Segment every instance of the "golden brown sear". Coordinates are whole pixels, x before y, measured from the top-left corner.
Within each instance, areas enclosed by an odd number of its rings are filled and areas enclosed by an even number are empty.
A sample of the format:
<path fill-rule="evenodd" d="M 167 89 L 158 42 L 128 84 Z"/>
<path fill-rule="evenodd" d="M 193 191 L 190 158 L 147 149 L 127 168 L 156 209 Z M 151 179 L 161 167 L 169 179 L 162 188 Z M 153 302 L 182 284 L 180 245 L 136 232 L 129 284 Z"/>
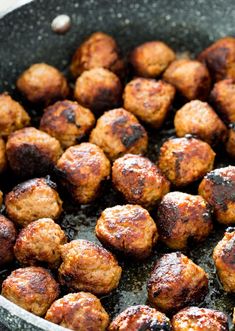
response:
<path fill-rule="evenodd" d="M 51 322 L 72 330 L 77 331 L 105 331 L 109 323 L 109 317 L 107 313 L 103 307 L 99 299 L 90 293 L 80 292 L 78 293 L 71 293 L 66 295 L 62 298 L 57 300 L 53 303 L 49 309 L 46 314 L 45 319 Z"/>
<path fill-rule="evenodd" d="M 235 160 L 235 122 L 229 125 L 228 135 L 228 139 L 226 143 L 226 150 L 230 157 L 234 158 Z"/>
<path fill-rule="evenodd" d="M 6 278 L 2 285 L 2 292 L 1 294 L 9 300 L 28 311 L 34 313 L 35 315 L 42 316 L 44 315 L 54 300 L 58 299 L 59 293 L 59 286 L 51 275 L 46 269 L 39 267 L 29 267 L 25 268 L 21 268 L 14 271 Z"/>
<path fill-rule="evenodd" d="M 0 214 L 0 267 L 1 267 L 6 264 L 13 261 L 14 257 L 14 253 L 13 249 L 15 242 L 17 234 L 16 229 L 13 222 L 8 219 L 4 216 Z"/>
<path fill-rule="evenodd" d="M 62 263 L 59 269 L 59 275 L 60 283 L 67 286 L 71 291 L 85 291 L 100 295 L 107 294 L 117 287 L 121 276 L 122 269 L 113 255 L 108 251 L 102 247 L 96 244 L 86 240 L 78 239 L 80 240 L 74 240 L 67 244 L 61 246 Z"/>
<path fill-rule="evenodd" d="M 4 170 L 6 170 L 7 165 L 6 148 L 4 140 L 1 137 L 0 140 L 0 173 L 4 172 Z"/>

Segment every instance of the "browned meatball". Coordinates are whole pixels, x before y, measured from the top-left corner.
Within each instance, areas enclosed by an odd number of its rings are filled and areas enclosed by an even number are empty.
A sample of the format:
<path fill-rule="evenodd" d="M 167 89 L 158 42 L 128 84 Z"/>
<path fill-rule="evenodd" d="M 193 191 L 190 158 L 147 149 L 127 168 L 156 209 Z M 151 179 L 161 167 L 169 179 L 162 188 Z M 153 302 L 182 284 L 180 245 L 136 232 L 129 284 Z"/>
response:
<path fill-rule="evenodd" d="M 47 132 L 50 135 L 56 138 L 60 142 L 62 147 L 66 148 L 76 144 L 82 138 L 92 129 L 95 123 L 95 118 L 92 112 L 88 109 L 83 107 L 76 102 L 68 100 L 62 100 L 64 101 L 59 101 L 49 107 L 45 109 L 45 112 L 41 119 L 40 126 L 40 130 Z"/>
<path fill-rule="evenodd" d="M 184 138 L 176 138 L 167 140 L 161 147 L 159 156 L 158 165 L 161 170 L 172 183 L 176 186 L 184 186 L 189 184 L 201 178 L 209 171 L 213 168 L 215 153 L 207 143 L 197 139 L 188 136 Z"/>
<path fill-rule="evenodd" d="M 171 85 L 161 80 L 157 81 L 152 79 L 139 78 L 135 78 L 130 82 L 126 85 L 123 96 L 124 102 L 124 108 L 132 113 L 138 117 L 143 121 L 156 128 L 161 127 L 168 113 L 170 107 L 174 98 L 175 92 L 175 88 Z"/>
<path fill-rule="evenodd" d="M 132 51 L 130 58 L 131 65 L 133 66 L 135 74 L 139 76 L 146 77 L 155 77 L 160 75 L 168 66 L 175 58 L 175 54 L 173 50 L 168 46 L 164 43 L 160 41 L 152 41 L 141 44 Z"/>
<path fill-rule="evenodd" d="M 235 166 L 229 166 L 222 168 L 216 169 L 208 173 L 204 178 L 201 183 L 199 187 L 199 194 L 211 205 L 214 210 L 215 216 L 218 222 L 226 224 L 235 223 L 235 170 Z"/>
<path fill-rule="evenodd" d="M 71 147 L 65 151 L 59 160 L 57 164 L 57 170 L 62 182 L 67 188 L 72 195 L 75 201 L 82 204 L 86 204 L 89 203 L 95 199 L 99 193 L 102 182 L 108 178 L 110 173 L 110 163 L 101 149 L 97 146 L 93 144 L 87 143 L 82 143 L 82 144 Z"/>
<path fill-rule="evenodd" d="M 171 324 L 169 319 L 162 313 L 153 308 L 143 305 L 138 305 L 129 307 L 116 317 L 109 326 L 108 331 L 131 331 L 150 330 L 171 331 Z"/>
<path fill-rule="evenodd" d="M 69 93 L 69 89 L 68 84 L 65 78 L 60 71 L 55 68 L 54 67 L 44 63 L 32 64 L 27 70 L 22 73 L 18 79 L 16 84 L 18 89 L 24 96 L 27 100 L 33 103 L 38 103 L 47 105 L 59 99 L 63 99 L 67 97 Z"/>
<path fill-rule="evenodd" d="M 227 142 L 226 143 L 226 150 L 229 155 L 233 158 L 235 159 L 235 122 L 229 125 L 228 138 Z"/>
<path fill-rule="evenodd" d="M 147 133 L 142 125 L 138 121 L 134 115 L 122 108 L 117 108 L 104 113 L 98 120 L 96 126 L 92 131 L 90 137 L 90 142 L 95 144 L 99 146 L 105 153 L 109 159 L 114 160 L 119 157 L 127 153 L 142 154 L 146 151 L 148 143 L 148 138 Z"/>
<path fill-rule="evenodd" d="M 199 138 L 205 141 L 209 144 L 214 145 L 218 144 L 221 141 L 225 141 L 227 132 L 226 127 L 211 107 L 205 102 L 198 100 L 193 100 L 185 105 L 177 111 L 174 119 L 174 123 L 176 131 L 177 137 L 182 137 L 188 134 L 196 135 Z"/>
<path fill-rule="evenodd" d="M 107 69 L 119 75 L 123 73 L 124 65 L 123 61 L 120 57 L 119 50 L 115 40 L 110 36 L 101 32 L 97 32 L 92 34 L 89 38 L 84 41 L 76 51 L 72 59 L 70 70 L 74 77 L 77 77 L 85 71 L 95 68 L 102 67 Z"/>
<path fill-rule="evenodd" d="M 130 154 L 125 155 L 114 162 L 112 169 L 112 181 L 115 187 L 118 191 L 122 193 L 126 200 L 130 203 L 135 203 L 141 205 L 145 207 L 151 207 L 155 205 L 165 194 L 169 192 L 170 184 L 166 178 L 162 174 L 155 164 L 148 159 L 144 157 L 139 156 Z"/>
<path fill-rule="evenodd" d="M 95 230 L 98 238 L 101 242 L 109 247 L 128 255 L 141 259 L 148 257 L 151 253 L 153 245 L 155 244 L 158 236 L 155 223 L 149 214 L 147 210 L 137 205 L 126 205 L 122 206 L 118 205 L 111 208 L 108 208 L 103 211 L 97 222 Z"/>
<path fill-rule="evenodd" d="M 148 297 L 151 303 L 158 309 L 164 312 L 175 312 L 189 305 L 200 303 L 204 298 L 208 290 L 208 277 L 204 270 L 187 257 L 181 253 L 177 252 L 163 255 L 157 262 L 152 272 L 147 285 L 148 293 Z"/>
<path fill-rule="evenodd" d="M 178 91 L 186 98 L 189 100 L 197 99 L 201 100 L 205 100 L 209 94 L 211 83 L 210 77 L 207 68 L 201 63 L 199 61 L 187 59 L 179 59 L 172 62 L 172 63 L 165 72 L 163 78 L 168 82 L 175 86 Z"/>
<path fill-rule="evenodd" d="M 2 266 L 10 262 L 14 259 L 14 253 L 13 249 L 16 238 L 17 233 L 14 225 L 11 221 L 4 216 L 0 214 L 0 266 Z"/>
<path fill-rule="evenodd" d="M 40 175 L 45 175 L 52 170 L 57 161 L 62 153 L 62 150 L 59 141 L 46 133 L 37 129 L 33 127 L 29 127 L 16 131 L 10 135 L 6 145 L 6 151 L 9 164 L 14 173 L 19 176 L 27 178 Z"/>
<path fill-rule="evenodd" d="M 81 240 L 74 240 L 67 244 L 61 246 L 61 252 L 63 261 L 59 269 L 59 278 L 62 285 L 65 285 L 72 290 L 78 290 L 91 292 L 99 295 L 108 293 L 117 287 L 120 279 L 122 270 L 114 256 L 104 248 L 92 242 L 79 239 Z"/>
<path fill-rule="evenodd" d="M 83 292 L 73 293 L 66 295 L 62 298 L 57 300 L 53 303 L 49 309 L 46 314 L 45 319 L 49 321 L 57 324 L 69 329 L 77 331 L 105 331 L 109 323 L 109 317 L 107 313 L 101 304 L 100 300 L 92 294 Z"/>
<path fill-rule="evenodd" d="M 35 178 L 22 183 L 13 188 L 13 190 L 6 195 L 5 204 L 7 213 L 10 218 L 15 222 L 22 226 L 26 226 L 33 221 L 42 218 L 46 217 L 54 219 L 57 219 L 60 215 L 62 211 L 62 202 L 56 190 L 56 184 L 51 181 L 47 178 Z"/>
<path fill-rule="evenodd" d="M 5 143 L 3 139 L 1 137 L 0 140 L 0 173 L 1 173 L 5 170 L 7 166 L 6 149 Z"/>

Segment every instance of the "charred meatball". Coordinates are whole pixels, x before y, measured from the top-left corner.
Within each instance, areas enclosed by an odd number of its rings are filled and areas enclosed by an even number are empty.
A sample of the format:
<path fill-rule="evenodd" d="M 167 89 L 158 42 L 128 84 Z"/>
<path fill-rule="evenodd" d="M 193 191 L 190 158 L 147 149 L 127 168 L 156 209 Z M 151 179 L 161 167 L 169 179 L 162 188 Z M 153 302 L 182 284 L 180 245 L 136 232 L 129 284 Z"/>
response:
<path fill-rule="evenodd" d="M 136 78 L 128 83 L 125 88 L 123 97 L 124 101 L 124 108 L 129 111 L 148 124 L 156 128 L 161 127 L 167 115 L 175 95 L 175 88 L 171 85 L 161 80 L 157 81 L 152 79 Z"/>
<path fill-rule="evenodd" d="M 62 100 L 64 101 L 59 101 L 49 107 L 45 109 L 45 112 L 41 119 L 40 126 L 40 130 L 44 131 L 58 140 L 63 148 L 66 148 L 76 144 L 81 139 L 92 129 L 95 123 L 95 118 L 92 112 L 88 109 L 83 107 L 76 102 L 68 100 Z"/>
<path fill-rule="evenodd" d="M 30 223 L 38 219 L 46 217 L 54 219 L 57 219 L 60 215 L 62 211 L 62 202 L 56 190 L 56 184 L 46 178 L 35 178 L 22 183 L 13 188 L 13 190 L 6 195 L 5 204 L 7 213 L 10 218 L 11 219 L 18 224 L 25 227 Z"/>
<path fill-rule="evenodd" d="M 199 194 L 211 205 L 214 210 L 215 216 L 218 222 L 226 224 L 235 223 L 235 169 L 234 165 L 222 168 L 216 169 L 208 173 L 204 178 L 201 183 L 199 187 Z"/>
<path fill-rule="evenodd" d="M 61 252 L 63 261 L 59 269 L 59 278 L 62 285 L 66 285 L 70 289 L 74 291 L 78 290 L 91 292 L 99 295 L 108 293 L 117 287 L 120 279 L 122 270 L 114 256 L 104 248 L 92 242 L 84 240 L 74 240 L 69 243 L 61 246 Z"/>
<path fill-rule="evenodd" d="M 62 298 L 55 301 L 51 306 L 47 312 L 45 319 L 49 321 L 57 324 L 66 328 L 77 331 L 86 331 L 90 330 L 99 331 L 105 331 L 109 323 L 109 317 L 107 313 L 101 304 L 100 300 L 92 294 L 83 292 L 73 293 L 67 295 Z"/>
<path fill-rule="evenodd" d="M 233 158 L 235 159 L 235 122 L 231 124 L 230 123 L 228 134 L 228 139 L 226 143 L 226 150 L 229 155 Z"/>
<path fill-rule="evenodd" d="M 6 148 L 4 140 L 0 138 L 0 173 L 1 173 L 6 169 L 7 163 L 6 152 Z"/>
<path fill-rule="evenodd" d="M 13 249 L 16 238 L 17 233 L 14 224 L 8 219 L 4 216 L 0 214 L 0 267 L 10 262 L 14 259 L 14 253 Z"/>
<path fill-rule="evenodd" d="M 39 316 L 43 316 L 54 300 L 58 299 L 59 293 L 59 286 L 51 275 L 46 269 L 39 267 L 28 267 L 26 268 L 21 268 L 14 271 L 6 278 L 2 285 L 2 292 L 1 294 L 9 300 L 28 311 L 33 313 Z"/>
<path fill-rule="evenodd" d="M 71 147 L 65 151 L 59 160 L 57 164 L 57 170 L 58 174 L 61 178 L 62 183 L 66 186 L 68 190 L 72 195 L 75 201 L 82 204 L 87 204 L 94 200 L 97 196 L 101 187 L 102 182 L 109 177 L 110 171 L 110 163 L 101 149 L 97 146 L 93 144 L 87 143 L 83 143 L 76 146 Z"/>
<path fill-rule="evenodd" d="M 147 285 L 148 293 L 148 297 L 151 303 L 158 309 L 164 312 L 175 312 L 189 305 L 200 303 L 204 298 L 208 290 L 208 277 L 204 270 L 183 254 L 177 252 L 175 253 L 165 254 L 158 260 L 151 275 Z"/>
<path fill-rule="evenodd" d="M 207 143 L 189 136 L 184 138 L 176 138 L 167 140 L 161 147 L 159 156 L 158 165 L 161 170 L 172 183 L 176 186 L 184 186 L 189 184 L 201 178 L 209 171 L 213 168 L 215 153 Z"/>

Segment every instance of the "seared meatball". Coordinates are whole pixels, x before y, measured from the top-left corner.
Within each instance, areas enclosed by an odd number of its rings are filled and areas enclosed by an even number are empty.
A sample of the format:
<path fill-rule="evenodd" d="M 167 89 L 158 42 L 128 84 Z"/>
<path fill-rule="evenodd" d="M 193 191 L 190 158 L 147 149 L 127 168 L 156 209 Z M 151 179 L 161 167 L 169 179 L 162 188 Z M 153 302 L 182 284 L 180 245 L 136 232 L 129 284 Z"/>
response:
<path fill-rule="evenodd" d="M 235 122 L 229 125 L 228 138 L 228 139 L 226 143 L 226 150 L 229 155 L 233 158 L 235 159 Z"/>
<path fill-rule="evenodd" d="M 49 107 L 45 109 L 45 112 L 41 119 L 40 126 L 40 130 L 47 132 L 50 135 L 56 138 L 60 142 L 62 147 L 66 148 L 76 144 L 82 138 L 92 129 L 95 123 L 95 118 L 92 112 L 88 109 L 83 107 L 76 102 L 68 100 L 62 100 L 64 101 L 59 101 Z"/>
<path fill-rule="evenodd" d="M 91 109 L 96 113 L 100 112 L 117 107 L 120 103 L 122 88 L 119 78 L 115 74 L 108 70 L 103 68 L 95 68 L 84 72 L 77 78 L 74 93 L 75 99 L 82 105 Z"/>
<path fill-rule="evenodd" d="M 168 46 L 164 43 L 160 41 L 152 41 L 141 44 L 132 51 L 130 58 L 130 61 L 136 75 L 143 77 L 155 77 L 160 75 L 168 66 L 175 58 L 175 54 L 173 50 Z"/>
<path fill-rule="evenodd" d="M 28 267 L 26 268 L 20 268 L 12 272 L 5 280 L 2 285 L 2 292 L 1 294 L 9 300 L 28 311 L 33 313 L 39 316 L 43 316 L 54 300 L 58 299 L 59 293 L 59 286 L 51 275 L 46 269 L 39 267 Z"/>
<path fill-rule="evenodd" d="M 199 61 L 187 59 L 178 59 L 171 63 L 171 64 L 165 72 L 163 78 L 168 82 L 175 86 L 176 88 L 186 99 L 191 100 L 195 99 L 204 100 L 206 99 L 209 93 L 211 84 L 210 76 L 208 71 L 206 67 L 201 63 Z"/>
<path fill-rule="evenodd" d="M 4 140 L 1 137 L 0 140 L 0 173 L 1 173 L 6 169 L 7 163 L 6 152 L 6 148 Z"/>
<path fill-rule="evenodd" d="M 162 313 L 153 308 L 151 308 L 145 305 L 137 305 L 129 307 L 116 317 L 109 326 L 108 331 L 131 331 L 150 330 L 171 331 L 171 324 L 169 319 Z"/>
<path fill-rule="evenodd" d="M 33 127 L 29 127 L 16 131 L 10 135 L 6 145 L 6 151 L 9 164 L 14 173 L 19 176 L 29 178 L 38 175 L 45 175 L 52 170 L 57 161 L 62 153 L 62 150 L 59 141 L 46 133 L 37 129 Z"/>
<path fill-rule="evenodd" d="M 200 184 L 199 189 L 199 194 L 211 205 L 214 210 L 215 216 L 218 222 L 226 224 L 235 223 L 235 170 L 235 166 L 229 166 L 222 168 L 216 169 L 208 173 L 204 178 Z"/>
<path fill-rule="evenodd" d="M 55 68 L 54 67 L 44 63 L 32 64 L 27 70 L 22 73 L 18 79 L 16 84 L 19 91 L 23 94 L 26 99 L 32 103 L 38 103 L 42 104 L 47 105 L 59 99 L 63 99 L 67 97 L 69 93 L 69 89 L 68 84 L 65 78 L 60 71 Z"/>
<path fill-rule="evenodd" d="M 6 211 L 8 215 L 13 221 L 22 226 L 26 226 L 33 221 L 42 218 L 46 217 L 54 219 L 57 219 L 60 215 L 62 211 L 62 202 L 56 190 L 56 184 L 46 178 L 35 178 L 22 183 L 13 188 L 13 190 L 6 195 L 5 201 Z"/>
<path fill-rule="evenodd" d="M 109 321 L 109 317 L 107 313 L 101 304 L 100 300 L 92 294 L 83 292 L 73 293 L 66 295 L 62 298 L 55 301 L 51 306 L 47 312 L 45 318 L 47 320 L 69 329 L 77 331 L 105 331 L 108 325 Z"/>
<path fill-rule="evenodd" d="M 66 186 L 68 190 L 72 195 L 75 201 L 82 204 L 87 204 L 94 200 L 97 196 L 99 192 L 102 182 L 109 177 L 110 171 L 110 163 L 101 149 L 97 146 L 93 144 L 87 143 L 82 143 L 82 144 L 71 147 L 65 151 L 59 160 L 57 164 L 57 170 L 58 174 L 61 178 L 62 183 Z"/>
<path fill-rule="evenodd" d="M 174 119 L 174 123 L 176 131 L 177 137 L 182 137 L 188 134 L 196 135 L 199 138 L 205 141 L 209 144 L 214 145 L 218 144 L 221 141 L 225 141 L 227 132 L 226 127 L 211 107 L 205 102 L 198 100 L 193 100 L 185 105 L 177 111 Z"/>
<path fill-rule="evenodd" d="M 104 113 L 98 120 L 96 126 L 92 131 L 90 137 L 90 142 L 95 144 L 99 146 L 105 153 L 109 159 L 114 160 L 119 157 L 127 153 L 140 154 L 144 153 L 147 149 L 148 139 L 147 133 L 142 125 L 138 121 L 134 115 L 122 108 L 117 108 Z"/>
<path fill-rule="evenodd" d="M 151 254 L 152 248 L 158 238 L 157 229 L 155 223 L 149 214 L 147 210 L 137 205 L 126 205 L 122 206 L 118 205 L 111 208 L 108 208 L 103 211 L 97 222 L 95 230 L 98 238 L 101 242 L 109 247 L 139 259 L 145 258 Z"/>
<path fill-rule="evenodd" d="M 4 216 L 0 214 L 0 267 L 10 262 L 14 259 L 14 253 L 13 249 L 16 238 L 17 233 L 14 225 L 11 221 Z"/>
<path fill-rule="evenodd" d="M 70 289 L 74 291 L 79 290 L 91 292 L 99 295 L 108 293 L 117 287 L 120 279 L 122 270 L 114 256 L 104 248 L 92 242 L 79 239 L 81 240 L 74 240 L 67 244 L 61 246 L 61 252 L 63 261 L 59 269 L 59 278 L 62 285 L 66 285 Z"/>
<path fill-rule="evenodd" d="M 175 312 L 189 305 L 200 303 L 204 298 L 208 290 L 208 277 L 204 270 L 183 254 L 177 252 L 163 255 L 157 262 L 152 272 L 147 285 L 148 293 L 148 297 L 151 303 L 158 309 L 164 312 Z"/>
<path fill-rule="evenodd" d="M 176 186 L 184 186 L 189 184 L 201 178 L 209 171 L 213 168 L 215 153 L 207 143 L 189 136 L 188 137 L 171 139 L 167 140 L 161 147 L 159 156 L 158 165 L 161 170 L 172 183 Z"/>
<path fill-rule="evenodd" d="M 138 117 L 143 121 L 156 128 L 161 127 L 168 113 L 170 107 L 174 98 L 175 92 L 175 88 L 171 85 L 160 80 L 158 81 L 151 79 L 139 78 L 135 78 L 130 82 L 126 85 L 123 96 L 124 102 L 124 108 L 132 113 Z"/>
<path fill-rule="evenodd" d="M 130 203 L 135 203 L 141 205 L 145 207 L 151 207 L 155 205 L 165 194 L 169 192 L 170 186 L 169 182 L 162 174 L 155 164 L 148 159 L 137 155 L 128 154 L 120 158 L 115 161 L 112 168 L 112 181 L 116 189 L 123 194 L 124 198 Z"/>

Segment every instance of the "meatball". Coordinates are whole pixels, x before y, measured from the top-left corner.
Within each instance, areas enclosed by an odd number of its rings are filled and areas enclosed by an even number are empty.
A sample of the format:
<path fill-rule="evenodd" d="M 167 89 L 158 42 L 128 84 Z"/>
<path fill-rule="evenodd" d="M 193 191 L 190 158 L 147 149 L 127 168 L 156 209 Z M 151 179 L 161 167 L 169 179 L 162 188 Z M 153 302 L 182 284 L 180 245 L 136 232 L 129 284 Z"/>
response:
<path fill-rule="evenodd" d="M 75 99 L 82 105 L 91 109 L 96 113 L 102 112 L 106 110 L 114 108 L 120 105 L 122 89 L 122 86 L 119 79 L 115 74 L 108 70 L 103 68 L 95 68 L 84 72 L 77 78 L 74 93 Z"/>
<path fill-rule="evenodd" d="M 226 224 L 235 223 L 235 193 L 235 166 L 229 166 L 222 168 L 216 169 L 210 172 L 206 175 L 202 181 L 199 186 L 199 194 L 211 205 L 214 210 L 215 216 L 218 222 Z"/>
<path fill-rule="evenodd" d="M 109 323 L 109 317 L 107 313 L 101 304 L 100 300 L 92 294 L 83 292 L 73 293 L 66 295 L 62 298 L 54 302 L 49 309 L 46 314 L 45 319 L 49 321 L 57 324 L 69 329 L 77 331 L 85 331 L 89 330 L 100 331 L 105 331 Z"/>
<path fill-rule="evenodd" d="M 186 99 L 191 100 L 195 99 L 204 100 L 206 99 L 209 93 L 211 84 L 210 76 L 208 71 L 206 67 L 201 63 L 199 61 L 187 59 L 178 59 L 171 63 L 171 64 L 168 68 L 164 73 L 163 78 L 168 82 L 172 84 Z"/>
<path fill-rule="evenodd" d="M 138 259 L 142 259 L 148 257 L 151 253 L 153 245 L 155 244 L 158 236 L 155 223 L 149 214 L 147 210 L 138 205 L 126 205 L 122 206 L 118 205 L 111 208 L 108 208 L 103 211 L 97 222 L 95 230 L 98 238 L 101 242 L 109 247 Z"/>
<path fill-rule="evenodd" d="M 135 73 L 137 76 L 153 78 L 160 75 L 169 65 L 175 58 L 176 56 L 173 50 L 168 46 L 164 43 L 160 41 L 151 41 L 142 44 L 135 48 L 132 52 L 130 56 L 130 62 L 133 68 Z"/>
<path fill-rule="evenodd" d="M 58 299 L 59 293 L 59 286 L 51 275 L 46 269 L 39 267 L 28 267 L 26 268 L 21 268 L 14 271 L 6 278 L 2 285 L 2 292 L 1 294 L 9 300 L 28 311 L 33 313 L 39 316 L 43 316 L 54 300 Z"/>
<path fill-rule="evenodd" d="M 127 153 L 142 154 L 146 151 L 148 143 L 148 138 L 147 133 L 142 125 L 138 121 L 134 115 L 122 108 L 117 108 L 104 113 L 98 120 L 96 126 L 92 131 L 90 137 L 90 142 L 95 144 L 99 146 L 105 153 L 109 159 L 114 160 L 123 155 Z"/>
<path fill-rule="evenodd" d="M 41 119 L 40 126 L 40 130 L 44 131 L 58 140 L 63 148 L 67 148 L 71 146 L 76 144 L 80 140 L 87 134 L 88 134 L 93 127 L 95 123 L 95 118 L 92 112 L 88 109 L 83 107 L 76 102 L 68 100 L 64 100 L 62 101 L 57 101 L 56 103 L 45 109 L 45 112 Z"/>
<path fill-rule="evenodd" d="M 11 134 L 7 142 L 6 147 L 6 151 L 9 164 L 14 173 L 19 176 L 25 178 L 29 178 L 34 176 L 43 175 L 47 175 L 53 168 L 62 153 L 62 150 L 59 141 L 46 133 L 37 129 L 33 127 L 29 127 L 17 131 Z"/>
<path fill-rule="evenodd" d="M 4 216 L 0 214 L 0 267 L 10 262 L 14 259 L 14 253 L 13 249 L 16 238 L 17 233 L 14 225 L 11 221 Z"/>
<path fill-rule="evenodd" d="M 151 79 L 139 78 L 135 78 L 130 82 L 126 85 L 123 96 L 124 102 L 124 108 L 132 113 L 138 117 L 144 122 L 156 128 L 161 127 L 167 115 L 175 95 L 175 88 L 171 85 L 160 80 L 158 81 Z"/>
<path fill-rule="evenodd" d="M 121 192 L 125 199 L 130 203 L 135 203 L 141 205 L 145 207 L 151 207 L 155 205 L 165 194 L 169 192 L 170 186 L 169 182 L 162 174 L 155 164 L 148 159 L 137 155 L 127 154 L 114 162 L 112 169 L 112 180 L 113 184 L 118 191 Z"/>
<path fill-rule="evenodd" d="M 0 140 L 0 173 L 1 173 L 5 170 L 7 166 L 6 149 L 5 143 L 3 139 L 1 137 Z"/>
<path fill-rule="evenodd" d="M 57 219 L 60 215 L 62 211 L 62 202 L 56 190 L 56 184 L 51 181 L 47 178 L 36 178 L 24 182 L 20 184 L 13 188 L 13 190 L 6 195 L 5 203 L 6 211 L 9 217 L 16 223 L 22 226 L 26 226 L 33 221 L 42 218 L 46 217 L 54 219 Z"/>
<path fill-rule="evenodd" d="M 226 143 L 226 150 L 229 155 L 233 158 L 235 159 L 235 122 L 229 125 L 228 138 L 228 139 Z"/>
<path fill-rule="evenodd" d="M 162 313 L 153 308 L 151 308 L 145 305 L 137 305 L 129 307 L 116 317 L 109 326 L 108 331 L 131 331 L 150 330 L 171 331 L 171 324 L 169 319 Z"/>
<path fill-rule="evenodd" d="M 176 138 L 167 140 L 161 147 L 159 156 L 158 165 L 161 170 L 172 183 L 176 186 L 184 186 L 189 184 L 201 178 L 209 171 L 213 168 L 215 153 L 207 143 L 189 136 L 182 138 Z"/>
<path fill-rule="evenodd" d="M 98 195 L 103 181 L 109 177 L 110 171 L 110 163 L 101 149 L 96 145 L 88 143 L 82 143 L 82 144 L 71 147 L 64 152 L 57 164 L 57 172 L 60 177 L 62 182 L 71 194 L 76 202 L 83 204 L 91 203 Z"/>
<path fill-rule="evenodd" d="M 47 105 L 59 99 L 63 99 L 67 97 L 69 93 L 69 87 L 67 82 L 65 78 L 60 71 L 55 68 L 54 67 L 44 63 L 32 64 L 27 70 L 26 70 L 21 74 L 16 83 L 18 89 L 29 102 L 33 103 L 37 103 Z"/>
<path fill-rule="evenodd" d="M 204 270 L 187 257 L 181 253 L 177 252 L 163 255 L 157 262 L 152 272 L 147 285 L 149 301 L 158 309 L 164 312 L 175 312 L 189 305 L 200 303 L 204 298 L 208 290 L 208 277 Z"/>
<path fill-rule="evenodd" d="M 122 270 L 114 256 L 104 248 L 92 242 L 80 239 L 81 240 L 74 240 L 67 244 L 61 246 L 61 252 L 63 261 L 59 269 L 59 278 L 62 285 L 66 285 L 70 289 L 74 291 L 78 290 L 91 292 L 95 294 L 102 295 L 107 294 L 117 287 L 120 279 Z"/>
<path fill-rule="evenodd" d="M 175 129 L 178 137 L 182 137 L 188 134 L 194 135 L 212 145 L 216 145 L 221 141 L 225 141 L 227 132 L 226 127 L 211 107 L 205 102 L 198 100 L 193 100 L 186 104 L 180 109 L 176 113 L 174 120 Z"/>

